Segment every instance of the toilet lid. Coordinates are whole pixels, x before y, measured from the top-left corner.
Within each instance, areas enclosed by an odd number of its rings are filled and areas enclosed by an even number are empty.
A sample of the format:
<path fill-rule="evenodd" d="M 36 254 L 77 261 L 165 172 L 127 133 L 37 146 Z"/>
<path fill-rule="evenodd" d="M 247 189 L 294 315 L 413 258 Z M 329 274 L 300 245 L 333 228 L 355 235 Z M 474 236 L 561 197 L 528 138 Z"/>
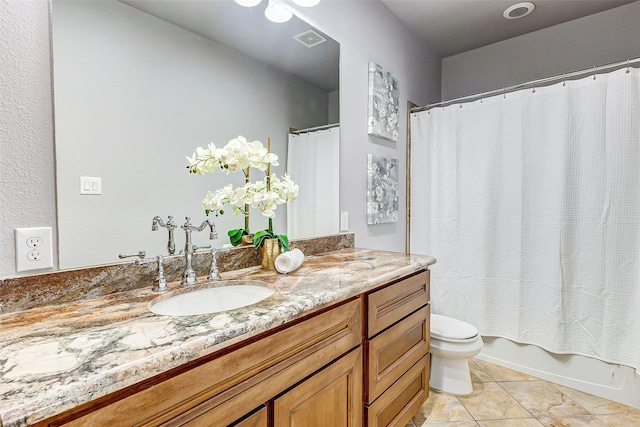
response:
<path fill-rule="evenodd" d="M 430 334 L 433 338 L 445 341 L 449 340 L 452 341 L 465 340 L 473 338 L 478 335 L 478 330 L 473 326 L 463 321 L 457 319 L 435 314 L 431 314 L 430 319 Z"/>

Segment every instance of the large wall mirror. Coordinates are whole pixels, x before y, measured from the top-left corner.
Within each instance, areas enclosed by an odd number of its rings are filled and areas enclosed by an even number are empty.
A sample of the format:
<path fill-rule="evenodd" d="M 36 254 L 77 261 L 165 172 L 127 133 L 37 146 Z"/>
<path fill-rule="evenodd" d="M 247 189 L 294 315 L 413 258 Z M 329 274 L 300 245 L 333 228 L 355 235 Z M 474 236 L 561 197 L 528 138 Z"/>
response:
<path fill-rule="evenodd" d="M 185 157 L 212 142 L 220 147 L 239 135 L 266 143 L 270 136 L 272 151 L 280 157 L 280 165 L 272 170 L 282 176 L 287 170 L 289 128 L 306 129 L 338 122 L 339 44 L 323 33 L 307 33 L 307 38 L 324 37 L 326 41 L 310 48 L 294 37 L 314 29 L 297 17 L 283 24 L 272 23 L 263 16 L 267 1 L 254 8 L 243 8 L 231 0 L 204 1 L 198 0 L 52 0 L 52 16 L 59 250 L 60 269 L 119 262 L 118 255 L 145 250 L 148 256 L 167 253 L 167 230 L 151 231 L 152 217 L 172 215 L 179 226 L 188 215 L 198 225 L 206 218 L 200 203 L 207 191 L 231 184 L 243 184 L 243 174 L 214 173 L 203 176 L 188 173 Z M 228 242 L 226 230 L 243 227 L 244 219 L 229 212 L 214 219 L 220 239 L 208 242 L 208 233 L 194 233 L 195 244 L 219 247 Z M 279 206 L 274 222 L 276 232 L 287 233 L 287 208 Z M 338 157 L 317 165 L 311 157 L 303 169 L 326 168 L 335 163 L 335 191 L 337 195 Z M 253 211 L 249 219 L 252 232 L 265 228 L 268 219 Z M 99 189 L 92 178 L 84 189 L 80 177 L 100 178 L 100 194 L 89 194 Z M 176 247 L 184 246 L 183 232 L 176 228 Z M 300 197 L 314 190 L 300 187 Z M 336 210 L 325 215 L 340 215 Z"/>

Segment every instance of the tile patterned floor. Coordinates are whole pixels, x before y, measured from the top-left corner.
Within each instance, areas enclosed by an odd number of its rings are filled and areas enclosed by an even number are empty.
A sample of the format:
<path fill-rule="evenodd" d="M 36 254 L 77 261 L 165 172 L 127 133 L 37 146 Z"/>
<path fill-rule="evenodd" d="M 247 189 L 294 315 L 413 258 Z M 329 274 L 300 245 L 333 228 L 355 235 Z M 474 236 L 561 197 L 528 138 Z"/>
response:
<path fill-rule="evenodd" d="M 600 427 L 640 427 L 640 409 L 632 408 L 502 367 L 477 359 L 471 359 L 470 366 L 474 392 L 466 396 L 456 396 L 431 389 L 429 398 L 406 427 Z"/>

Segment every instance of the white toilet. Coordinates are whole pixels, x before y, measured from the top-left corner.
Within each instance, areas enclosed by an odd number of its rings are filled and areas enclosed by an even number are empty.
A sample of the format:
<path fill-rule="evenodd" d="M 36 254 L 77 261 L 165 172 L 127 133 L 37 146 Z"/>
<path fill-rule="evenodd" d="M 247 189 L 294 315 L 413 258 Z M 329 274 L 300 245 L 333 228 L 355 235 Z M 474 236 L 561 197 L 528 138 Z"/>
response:
<path fill-rule="evenodd" d="M 482 339 L 475 327 L 461 320 L 431 313 L 430 320 L 430 350 L 431 354 L 430 387 L 448 393 L 456 395 L 465 395 L 472 393 L 472 388 L 468 360 L 480 352 L 483 345 Z"/>

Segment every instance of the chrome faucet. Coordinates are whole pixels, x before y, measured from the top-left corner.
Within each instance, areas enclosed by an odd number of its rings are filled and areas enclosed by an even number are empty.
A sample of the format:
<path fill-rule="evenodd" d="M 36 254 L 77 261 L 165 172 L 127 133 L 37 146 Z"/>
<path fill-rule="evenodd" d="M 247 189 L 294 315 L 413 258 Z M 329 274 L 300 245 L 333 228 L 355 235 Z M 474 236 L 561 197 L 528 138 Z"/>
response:
<path fill-rule="evenodd" d="M 217 239 L 217 234 L 215 226 L 212 220 L 208 219 L 204 221 L 197 227 L 191 224 L 190 219 L 187 215 L 185 224 L 181 227 L 185 232 L 186 236 L 185 251 L 186 267 L 183 275 L 182 286 L 188 286 L 197 284 L 196 274 L 192 266 L 192 259 L 193 255 L 198 248 L 198 246 L 192 243 L 192 231 L 201 231 L 208 225 L 210 229 L 209 240 Z"/>
<path fill-rule="evenodd" d="M 177 226 L 173 219 L 173 215 L 168 215 L 168 219 L 166 225 L 160 216 L 154 216 L 152 223 L 152 231 L 157 231 L 159 226 L 167 228 L 169 234 L 167 247 L 169 256 L 175 254 L 176 249 L 174 235 L 174 230 Z"/>
<path fill-rule="evenodd" d="M 164 275 L 163 260 L 164 260 L 163 256 L 159 255 L 155 257 L 151 258 L 146 258 L 146 251 L 142 250 L 135 254 L 120 254 L 117 256 L 121 259 L 129 258 L 133 257 L 137 257 L 136 264 L 141 265 L 146 264 L 152 262 L 157 262 L 157 274 L 155 278 L 155 282 L 152 290 L 155 292 L 163 292 L 169 290 L 166 277 Z"/>
<path fill-rule="evenodd" d="M 157 292 L 164 292 L 169 290 L 166 277 L 164 275 L 163 260 L 164 260 L 163 256 L 159 255 L 157 257 L 151 258 L 143 258 L 136 261 L 138 265 L 141 265 L 152 262 L 157 262 L 157 273 L 152 291 Z"/>

